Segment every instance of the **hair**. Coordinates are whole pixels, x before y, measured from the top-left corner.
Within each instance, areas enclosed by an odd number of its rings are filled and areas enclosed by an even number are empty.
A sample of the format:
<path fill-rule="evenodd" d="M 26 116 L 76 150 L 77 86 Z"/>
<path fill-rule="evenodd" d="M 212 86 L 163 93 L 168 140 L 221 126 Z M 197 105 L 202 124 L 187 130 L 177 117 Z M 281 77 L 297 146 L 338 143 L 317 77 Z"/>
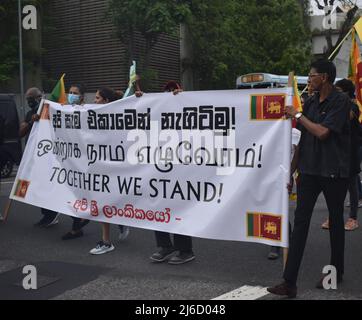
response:
<path fill-rule="evenodd" d="M 107 87 L 103 87 L 97 90 L 99 94 L 104 100 L 109 100 L 107 101 L 112 102 L 121 98 L 121 96 L 120 92 L 117 92 L 111 88 Z"/>
<path fill-rule="evenodd" d="M 332 84 L 334 83 L 336 76 L 336 68 L 333 62 L 330 61 L 325 59 L 321 59 L 316 61 L 311 64 L 311 68 L 315 68 L 318 73 L 323 73 L 327 74 L 328 78 L 328 81 Z"/>
<path fill-rule="evenodd" d="M 84 96 L 85 95 L 85 91 L 86 91 L 85 85 L 78 83 L 80 84 L 71 84 L 70 88 L 71 87 L 75 87 L 79 89 L 80 95 Z"/>
<path fill-rule="evenodd" d="M 173 80 L 172 80 L 170 81 L 169 81 L 164 85 L 163 90 L 165 92 L 169 92 L 173 91 L 177 89 L 182 89 L 179 83 Z"/>
<path fill-rule="evenodd" d="M 30 95 L 35 98 L 43 97 L 42 96 L 42 92 L 39 88 L 35 87 L 32 87 L 28 89 L 26 93 Z"/>
<path fill-rule="evenodd" d="M 347 79 L 341 79 L 335 83 L 335 86 L 341 88 L 343 92 L 347 93 L 348 95 L 351 99 L 355 97 L 355 87 L 352 81 Z"/>

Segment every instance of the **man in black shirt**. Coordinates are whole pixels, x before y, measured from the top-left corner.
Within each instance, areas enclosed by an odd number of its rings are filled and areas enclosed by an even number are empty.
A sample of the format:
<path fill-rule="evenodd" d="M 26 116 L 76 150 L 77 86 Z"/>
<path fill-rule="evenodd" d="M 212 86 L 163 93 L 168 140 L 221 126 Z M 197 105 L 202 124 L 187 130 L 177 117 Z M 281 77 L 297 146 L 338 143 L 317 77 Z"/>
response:
<path fill-rule="evenodd" d="M 27 90 L 26 94 L 26 98 L 28 105 L 31 110 L 27 113 L 24 121 L 20 125 L 19 134 L 20 138 L 25 137 L 27 140 L 32 128 L 34 122 L 39 120 L 39 116 L 37 115 L 37 111 L 42 97 L 42 93 L 39 89 L 34 87 Z M 58 223 L 58 213 L 48 209 L 41 208 L 41 213 L 42 211 L 43 216 L 39 222 L 35 223 L 35 226 L 44 227 L 49 227 Z"/>
<path fill-rule="evenodd" d="M 281 284 L 267 289 L 271 293 L 295 298 L 297 291 L 296 282 L 307 238 L 311 218 L 315 204 L 320 193 L 323 192 L 328 207 L 330 226 L 331 260 L 329 264 L 336 268 L 337 274 L 337 283 L 342 281 L 344 270 L 344 224 L 343 217 L 344 201 L 348 187 L 350 163 L 350 124 L 349 120 L 350 106 L 347 95 L 337 92 L 333 85 L 336 75 L 336 68 L 332 62 L 325 60 L 318 60 L 311 65 L 308 83 L 315 94 L 305 102 L 302 114 L 289 105 L 285 109 L 286 116 L 297 119 L 301 135 L 298 156 L 298 169 L 300 173 L 300 178 L 297 187 L 297 206 L 295 213 L 294 226 L 287 260 L 283 276 L 285 281 Z M 323 288 L 324 276 L 317 284 L 317 288 Z"/>

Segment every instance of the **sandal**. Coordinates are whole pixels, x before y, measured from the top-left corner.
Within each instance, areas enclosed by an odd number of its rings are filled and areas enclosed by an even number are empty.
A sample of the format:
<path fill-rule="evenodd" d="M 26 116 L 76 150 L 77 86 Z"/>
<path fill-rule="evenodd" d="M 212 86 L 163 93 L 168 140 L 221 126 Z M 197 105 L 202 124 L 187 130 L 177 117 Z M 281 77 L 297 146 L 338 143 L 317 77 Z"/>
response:
<path fill-rule="evenodd" d="M 346 223 L 344 227 L 346 231 L 352 231 L 358 228 L 359 226 L 358 221 L 356 219 L 350 218 L 349 218 Z"/>
<path fill-rule="evenodd" d="M 322 229 L 329 229 L 329 219 L 328 219 L 321 225 Z"/>

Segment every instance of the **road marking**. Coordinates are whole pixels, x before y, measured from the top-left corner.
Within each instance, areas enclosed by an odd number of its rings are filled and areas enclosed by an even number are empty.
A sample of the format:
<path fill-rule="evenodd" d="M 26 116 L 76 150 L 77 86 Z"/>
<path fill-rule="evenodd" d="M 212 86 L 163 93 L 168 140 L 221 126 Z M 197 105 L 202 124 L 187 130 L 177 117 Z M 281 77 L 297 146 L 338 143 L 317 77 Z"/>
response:
<path fill-rule="evenodd" d="M 6 182 L 1 182 L 1 184 L 12 184 L 15 182 L 13 181 L 4 181 Z"/>
<path fill-rule="evenodd" d="M 269 294 L 265 287 L 255 286 L 248 286 L 246 285 L 239 288 L 224 294 L 220 296 L 213 299 L 211 300 L 255 300 Z"/>

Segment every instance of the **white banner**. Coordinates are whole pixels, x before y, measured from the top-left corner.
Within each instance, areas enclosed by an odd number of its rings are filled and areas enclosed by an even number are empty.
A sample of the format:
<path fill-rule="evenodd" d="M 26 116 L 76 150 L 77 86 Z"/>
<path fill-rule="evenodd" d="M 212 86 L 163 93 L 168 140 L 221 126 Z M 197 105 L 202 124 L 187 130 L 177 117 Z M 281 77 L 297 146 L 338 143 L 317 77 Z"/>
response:
<path fill-rule="evenodd" d="M 256 242 L 279 246 L 288 246 L 288 196 L 286 186 L 289 180 L 291 141 L 291 123 L 283 118 L 283 108 L 290 95 L 290 90 L 272 89 L 186 92 L 175 95 L 168 93 L 144 94 L 141 98 L 131 97 L 104 105 L 64 106 L 46 100 L 42 106 L 41 120 L 35 124 L 30 135 L 11 195 L 13 199 L 73 216 L 94 220 L 205 238 Z"/>

